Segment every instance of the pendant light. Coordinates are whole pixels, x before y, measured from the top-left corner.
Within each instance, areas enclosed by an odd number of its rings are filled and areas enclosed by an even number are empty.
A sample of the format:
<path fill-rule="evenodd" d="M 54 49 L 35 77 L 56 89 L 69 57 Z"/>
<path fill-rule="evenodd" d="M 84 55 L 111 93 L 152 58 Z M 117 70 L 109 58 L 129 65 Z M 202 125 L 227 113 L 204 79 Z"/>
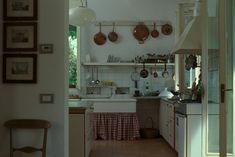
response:
<path fill-rule="evenodd" d="M 72 8 L 69 10 L 69 23 L 72 25 L 78 26 L 82 26 L 92 22 L 96 20 L 96 16 L 95 12 L 91 9 L 87 7 L 87 0 L 86 1 L 84 6 L 83 4 L 83 0 L 81 0 L 81 3 L 83 5 L 78 7 Z"/>

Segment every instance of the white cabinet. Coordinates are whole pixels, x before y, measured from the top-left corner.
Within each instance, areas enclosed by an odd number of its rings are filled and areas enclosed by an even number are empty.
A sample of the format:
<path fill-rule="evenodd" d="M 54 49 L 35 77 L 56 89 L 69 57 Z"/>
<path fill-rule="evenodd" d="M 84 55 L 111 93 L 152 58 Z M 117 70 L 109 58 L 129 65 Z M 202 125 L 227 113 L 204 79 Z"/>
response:
<path fill-rule="evenodd" d="M 91 150 L 93 138 L 92 128 L 91 113 L 93 112 L 92 109 L 88 108 L 80 107 L 70 107 L 69 112 L 69 157 L 88 157 Z"/>
<path fill-rule="evenodd" d="M 170 144 L 173 149 L 174 147 L 174 139 L 175 141 L 174 132 L 175 132 L 174 125 L 175 121 L 174 112 L 174 104 L 171 103 L 167 101 L 163 100 L 161 100 L 160 108 L 159 112 L 159 131 L 163 138 Z"/>

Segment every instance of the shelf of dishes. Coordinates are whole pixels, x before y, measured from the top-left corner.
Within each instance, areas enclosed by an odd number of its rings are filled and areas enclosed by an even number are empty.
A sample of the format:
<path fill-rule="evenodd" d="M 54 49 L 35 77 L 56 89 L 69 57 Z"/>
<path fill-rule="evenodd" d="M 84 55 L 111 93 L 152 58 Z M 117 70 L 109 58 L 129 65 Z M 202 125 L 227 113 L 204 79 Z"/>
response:
<path fill-rule="evenodd" d="M 143 66 L 143 63 L 131 63 L 133 62 L 129 63 L 123 63 L 125 62 L 121 63 L 122 62 L 111 63 L 103 62 L 105 63 L 95 62 L 85 62 L 81 64 L 84 66 Z M 156 66 L 154 65 L 159 66 L 164 66 L 166 64 L 168 66 L 173 66 L 176 64 L 174 63 L 145 63 L 145 66 Z"/>

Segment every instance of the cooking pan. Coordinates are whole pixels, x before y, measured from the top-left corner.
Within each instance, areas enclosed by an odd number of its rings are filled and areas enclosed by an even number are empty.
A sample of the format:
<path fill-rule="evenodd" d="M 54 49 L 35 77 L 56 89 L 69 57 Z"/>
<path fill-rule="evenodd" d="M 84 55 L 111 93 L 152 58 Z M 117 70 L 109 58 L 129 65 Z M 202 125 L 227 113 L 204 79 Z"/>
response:
<path fill-rule="evenodd" d="M 118 37 L 118 35 L 115 31 L 115 23 L 113 23 L 113 31 L 108 34 L 108 39 L 112 42 L 113 42 L 117 41 Z"/>
<path fill-rule="evenodd" d="M 99 32 L 95 34 L 94 38 L 94 42 L 98 45 L 102 45 L 105 44 L 106 40 L 106 38 L 105 33 L 104 35 L 101 31 L 101 23 L 99 23 Z"/>
<path fill-rule="evenodd" d="M 165 78 L 169 76 L 169 71 L 168 73 L 166 66 L 166 62 L 164 66 L 164 71 L 162 73 L 162 77 Z"/>
<path fill-rule="evenodd" d="M 146 39 L 148 38 L 149 34 L 149 30 L 145 24 L 143 23 L 139 23 L 133 30 L 133 36 L 136 37 L 134 38 L 138 40 L 140 44 L 143 44 Z"/>
<path fill-rule="evenodd" d="M 140 77 L 145 78 L 149 77 L 148 76 L 148 72 L 145 68 L 145 62 L 143 62 L 143 68 L 140 72 Z"/>
<path fill-rule="evenodd" d="M 161 31 L 164 35 L 170 35 L 172 33 L 173 29 L 171 25 L 169 24 L 164 24 L 163 26 L 162 24 Z"/>
<path fill-rule="evenodd" d="M 156 62 L 155 65 L 155 71 L 153 73 L 153 77 L 156 78 L 158 77 L 158 74 L 156 70 L 157 70 L 156 66 Z"/>
<path fill-rule="evenodd" d="M 154 28 L 151 32 L 151 36 L 154 38 L 157 38 L 159 35 L 159 33 L 156 28 L 156 23 L 154 21 Z"/>

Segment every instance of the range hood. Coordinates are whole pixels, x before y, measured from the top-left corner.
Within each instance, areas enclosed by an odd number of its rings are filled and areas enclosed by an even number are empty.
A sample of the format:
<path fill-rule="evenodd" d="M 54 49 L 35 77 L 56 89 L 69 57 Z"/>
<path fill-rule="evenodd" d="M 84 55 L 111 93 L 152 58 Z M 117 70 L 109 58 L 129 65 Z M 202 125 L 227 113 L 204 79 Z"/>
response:
<path fill-rule="evenodd" d="M 198 8 L 200 8 L 199 6 L 199 4 L 198 0 L 195 4 L 194 13 L 193 19 L 188 23 L 183 32 L 176 41 L 176 42 L 172 50 L 171 51 L 172 54 L 201 54 L 201 46 L 202 42 L 201 28 L 201 17 L 199 12 L 200 12 Z"/>
<path fill-rule="evenodd" d="M 200 16 L 195 16 L 188 24 L 183 32 L 178 39 L 173 48 L 171 52 L 171 53 L 176 54 L 201 54 L 201 42 L 202 44 L 201 37 L 201 20 Z"/>

